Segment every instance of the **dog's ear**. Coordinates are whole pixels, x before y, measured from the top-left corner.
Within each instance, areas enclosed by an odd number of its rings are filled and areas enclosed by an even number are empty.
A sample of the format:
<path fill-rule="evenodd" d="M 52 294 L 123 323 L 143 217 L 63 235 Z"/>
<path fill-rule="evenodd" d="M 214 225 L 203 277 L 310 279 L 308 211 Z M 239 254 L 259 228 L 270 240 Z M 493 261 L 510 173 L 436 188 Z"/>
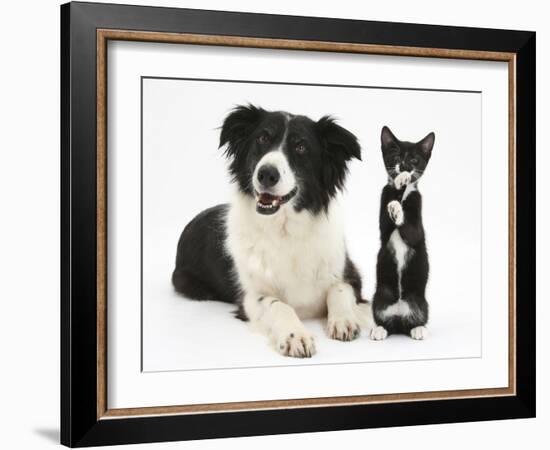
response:
<path fill-rule="evenodd" d="M 323 116 L 316 124 L 317 133 L 322 146 L 324 159 L 323 170 L 323 182 L 328 192 L 331 196 L 335 194 L 338 189 L 342 188 L 344 183 L 347 172 L 347 162 L 353 158 L 361 159 L 361 148 L 355 135 L 337 124 L 333 118 L 329 116 Z"/>
<path fill-rule="evenodd" d="M 318 134 L 325 149 L 331 158 L 347 161 L 353 158 L 361 159 L 361 149 L 356 136 L 336 123 L 335 119 L 330 116 L 324 116 L 316 124 Z"/>
<path fill-rule="evenodd" d="M 225 119 L 221 129 L 219 146 L 220 148 L 227 144 L 226 155 L 233 156 L 254 130 L 266 112 L 262 109 L 249 104 L 236 106 Z"/>

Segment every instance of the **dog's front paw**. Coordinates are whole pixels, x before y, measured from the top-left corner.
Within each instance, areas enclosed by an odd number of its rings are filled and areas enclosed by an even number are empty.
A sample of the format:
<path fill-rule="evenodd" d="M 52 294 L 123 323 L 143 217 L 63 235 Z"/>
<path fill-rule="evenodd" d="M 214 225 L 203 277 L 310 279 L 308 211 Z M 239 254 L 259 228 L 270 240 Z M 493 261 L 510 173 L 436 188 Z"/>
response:
<path fill-rule="evenodd" d="M 373 328 L 372 327 L 370 334 L 370 339 L 373 340 L 383 340 L 387 338 L 388 334 L 386 329 L 382 326 L 377 326 Z"/>
<path fill-rule="evenodd" d="M 411 174 L 408 172 L 402 172 L 398 174 L 394 180 L 394 184 L 396 188 L 396 189 L 400 190 L 401 189 L 410 183 L 411 179 Z"/>
<path fill-rule="evenodd" d="M 336 340 L 345 341 L 350 341 L 355 339 L 360 336 L 360 326 L 352 319 L 347 319 L 343 317 L 329 319 L 327 323 L 327 333 L 329 337 Z"/>
<path fill-rule="evenodd" d="M 428 336 L 428 329 L 424 326 L 419 326 L 412 329 L 411 328 L 410 334 L 411 338 L 415 339 L 416 340 L 423 340 L 427 338 Z"/>
<path fill-rule="evenodd" d="M 281 336 L 277 341 L 277 349 L 282 355 L 287 356 L 301 358 L 308 358 L 312 356 L 316 353 L 314 337 L 305 330 L 297 330 Z"/>
<path fill-rule="evenodd" d="M 402 206 L 397 200 L 394 200 L 389 203 L 388 202 L 387 208 L 390 219 L 398 226 L 402 225 L 404 221 L 404 215 L 403 211 Z"/>

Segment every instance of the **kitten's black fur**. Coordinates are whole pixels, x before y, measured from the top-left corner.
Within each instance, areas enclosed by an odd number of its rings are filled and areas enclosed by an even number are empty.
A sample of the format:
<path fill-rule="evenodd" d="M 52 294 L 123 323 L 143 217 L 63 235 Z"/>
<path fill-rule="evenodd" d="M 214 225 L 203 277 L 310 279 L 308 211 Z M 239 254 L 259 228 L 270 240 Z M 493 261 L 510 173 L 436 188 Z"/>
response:
<path fill-rule="evenodd" d="M 373 302 L 373 313 L 376 324 L 384 327 L 389 334 L 397 333 L 410 334 L 413 328 L 425 325 L 428 320 L 428 305 L 424 295 L 429 273 L 429 265 L 422 220 L 421 207 L 422 199 L 417 184 L 429 161 L 435 137 L 433 132 L 417 143 L 399 141 L 387 127 L 383 127 L 381 137 L 383 159 L 388 175 L 388 183 L 383 189 L 381 197 L 380 218 L 381 247 L 378 254 L 377 267 L 377 284 Z M 399 275 L 397 246 L 398 247 L 404 250 L 404 264 Z M 410 182 L 401 186 L 405 171 L 410 174 Z M 389 210 L 388 206 L 393 200 L 398 202 L 393 209 Z M 395 312 L 404 310 L 409 314 L 389 314 Z M 407 304 L 396 304 L 400 299 Z M 400 221 L 399 208 L 402 212 Z"/>

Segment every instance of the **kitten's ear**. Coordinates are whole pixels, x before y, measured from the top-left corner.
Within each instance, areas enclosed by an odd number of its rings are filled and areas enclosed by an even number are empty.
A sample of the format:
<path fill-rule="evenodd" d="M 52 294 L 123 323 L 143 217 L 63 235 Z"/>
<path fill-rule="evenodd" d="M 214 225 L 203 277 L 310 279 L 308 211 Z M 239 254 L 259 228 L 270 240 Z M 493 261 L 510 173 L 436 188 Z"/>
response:
<path fill-rule="evenodd" d="M 431 132 L 417 144 L 422 152 L 426 160 L 427 160 L 431 157 L 431 153 L 434 145 L 435 137 L 435 133 Z"/>
<path fill-rule="evenodd" d="M 266 112 L 262 109 L 249 104 L 245 105 L 236 106 L 225 119 L 221 129 L 219 147 L 229 144 L 225 153 L 229 156 L 234 156 L 241 143 L 243 143 L 254 130 Z"/>
<path fill-rule="evenodd" d="M 319 137 L 330 157 L 334 159 L 340 159 L 346 161 L 355 158 L 361 160 L 361 149 L 356 136 L 336 123 L 335 119 L 329 116 L 324 116 L 316 123 L 316 127 Z"/>
<path fill-rule="evenodd" d="M 383 150 L 389 148 L 392 144 L 396 143 L 397 139 L 396 138 L 391 131 L 388 126 L 384 126 L 382 129 L 381 134 L 381 140 L 382 148 Z"/>

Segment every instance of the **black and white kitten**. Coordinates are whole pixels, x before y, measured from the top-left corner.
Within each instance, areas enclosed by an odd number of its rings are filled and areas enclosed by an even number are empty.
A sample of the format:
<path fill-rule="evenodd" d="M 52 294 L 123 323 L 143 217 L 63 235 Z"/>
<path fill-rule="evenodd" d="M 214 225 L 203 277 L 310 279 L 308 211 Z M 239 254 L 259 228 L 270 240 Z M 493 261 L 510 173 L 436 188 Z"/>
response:
<path fill-rule="evenodd" d="M 372 308 L 376 325 L 371 331 L 370 338 L 376 340 L 383 340 L 390 334 L 408 334 L 414 339 L 423 339 L 427 337 L 428 306 L 425 296 L 425 289 L 428 279 L 429 265 L 422 219 L 421 207 L 422 199 L 417 187 L 418 181 L 423 174 L 429 161 L 434 143 L 435 135 L 431 133 L 417 143 L 399 141 L 392 133 L 388 127 L 384 126 L 381 133 L 381 143 L 383 159 L 388 175 L 388 184 L 383 188 L 381 198 L 380 219 L 381 247 L 378 254 L 377 267 L 377 283 Z"/>

